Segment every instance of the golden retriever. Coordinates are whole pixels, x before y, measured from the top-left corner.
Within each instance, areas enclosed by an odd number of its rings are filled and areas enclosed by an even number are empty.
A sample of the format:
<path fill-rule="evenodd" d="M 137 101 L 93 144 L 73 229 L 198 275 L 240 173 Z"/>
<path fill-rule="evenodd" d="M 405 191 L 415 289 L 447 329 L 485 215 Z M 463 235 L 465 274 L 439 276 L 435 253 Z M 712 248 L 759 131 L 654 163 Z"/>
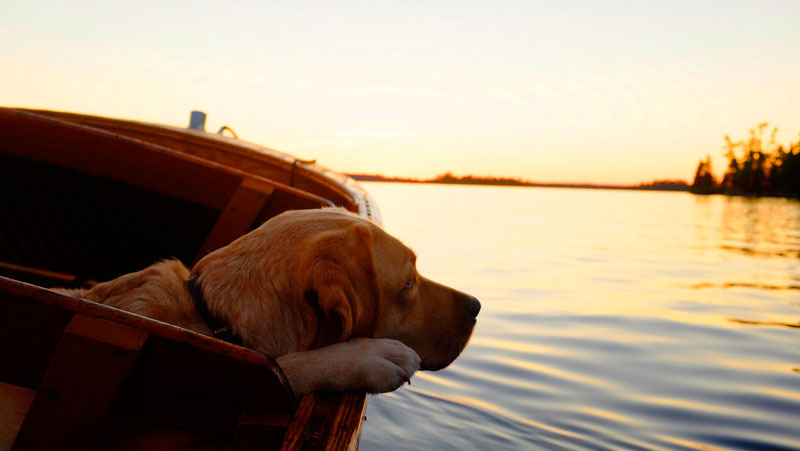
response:
<path fill-rule="evenodd" d="M 190 272 L 179 260 L 161 261 L 141 271 L 99 284 L 88 290 L 68 290 L 86 299 L 123 309 L 208 335 L 215 335 L 213 329 L 229 329 L 245 346 L 276 358 L 296 395 L 316 390 L 386 392 L 398 388 L 419 369 L 438 370 L 450 364 L 463 350 L 471 334 L 481 305 L 476 298 L 426 279 L 416 272 L 415 253 L 375 224 L 341 209 L 296 210 L 276 216 L 251 232 L 200 260 Z"/>

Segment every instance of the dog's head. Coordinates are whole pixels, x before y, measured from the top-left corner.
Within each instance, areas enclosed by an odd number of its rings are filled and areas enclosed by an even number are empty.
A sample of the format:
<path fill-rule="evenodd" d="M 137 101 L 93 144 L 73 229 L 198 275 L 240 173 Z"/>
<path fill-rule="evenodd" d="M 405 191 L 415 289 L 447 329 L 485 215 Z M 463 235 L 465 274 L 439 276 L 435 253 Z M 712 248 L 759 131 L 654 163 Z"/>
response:
<path fill-rule="evenodd" d="M 200 277 L 205 297 L 214 313 L 228 320 L 241 335 L 246 345 L 274 355 L 317 347 L 357 337 L 391 338 L 399 340 L 414 349 L 422 359 L 422 369 L 441 369 L 453 361 L 464 348 L 472 332 L 481 305 L 475 298 L 422 277 L 416 270 L 416 255 L 407 247 L 373 223 L 340 209 L 287 211 L 231 244 L 206 256 L 193 268 L 192 275 Z"/>

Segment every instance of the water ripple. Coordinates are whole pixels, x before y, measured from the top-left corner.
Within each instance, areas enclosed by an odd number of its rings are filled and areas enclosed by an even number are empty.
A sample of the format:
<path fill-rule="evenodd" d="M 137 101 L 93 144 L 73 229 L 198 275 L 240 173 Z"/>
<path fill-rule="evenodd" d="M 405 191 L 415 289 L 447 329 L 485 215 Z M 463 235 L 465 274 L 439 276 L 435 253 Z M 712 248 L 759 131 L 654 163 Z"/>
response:
<path fill-rule="evenodd" d="M 800 203 L 778 199 L 748 199 L 667 194 L 567 190 L 439 189 L 430 186 L 370 185 L 383 208 L 386 227 L 417 250 L 421 272 L 479 297 L 484 305 L 471 342 L 456 363 L 437 373 L 418 372 L 411 385 L 394 393 L 370 398 L 361 449 L 439 450 L 460 449 L 499 450 L 535 449 L 662 450 L 800 449 L 800 350 L 798 346 L 800 267 Z"/>

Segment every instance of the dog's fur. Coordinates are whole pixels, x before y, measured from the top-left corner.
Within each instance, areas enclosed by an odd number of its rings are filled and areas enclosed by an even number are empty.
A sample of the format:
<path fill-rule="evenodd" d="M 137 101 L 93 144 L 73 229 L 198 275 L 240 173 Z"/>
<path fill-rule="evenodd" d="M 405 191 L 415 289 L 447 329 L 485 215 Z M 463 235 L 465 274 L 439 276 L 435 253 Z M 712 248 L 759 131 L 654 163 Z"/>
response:
<path fill-rule="evenodd" d="M 207 255 L 190 271 L 177 260 L 164 261 L 147 268 L 72 294 L 210 335 L 211 331 L 198 312 L 187 288 L 187 280 L 195 276 L 210 313 L 230 324 L 245 346 L 277 358 L 296 394 L 319 390 L 384 392 L 394 390 L 411 377 L 418 368 L 435 370 L 445 367 L 459 355 L 470 337 L 480 305 L 477 299 L 426 279 L 416 272 L 414 252 L 371 222 L 340 209 L 287 211 L 230 244 Z"/>

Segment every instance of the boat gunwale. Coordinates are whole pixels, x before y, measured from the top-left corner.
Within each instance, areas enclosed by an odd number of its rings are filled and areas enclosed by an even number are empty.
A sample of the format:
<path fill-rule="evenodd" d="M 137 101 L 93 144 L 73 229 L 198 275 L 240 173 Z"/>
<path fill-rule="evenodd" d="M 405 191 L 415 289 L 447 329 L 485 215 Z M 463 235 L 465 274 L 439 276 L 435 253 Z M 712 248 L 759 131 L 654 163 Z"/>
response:
<path fill-rule="evenodd" d="M 284 166 L 275 168 L 286 172 L 295 170 L 343 196 L 349 197 L 358 210 L 359 214 L 381 225 L 382 218 L 377 204 L 372 196 L 351 177 L 329 169 L 315 162 L 311 163 L 296 164 L 300 159 L 281 151 L 261 145 L 222 135 L 168 125 L 134 120 L 113 118 L 77 113 L 38 109 L 0 107 L 0 110 L 5 109 L 80 125 L 107 132 L 115 136 L 123 137 L 163 148 L 175 153 L 188 156 L 248 174 L 252 177 L 258 177 L 284 187 L 306 191 L 221 163 L 155 143 L 137 137 L 133 137 L 118 130 L 110 130 L 106 127 L 139 127 L 135 131 L 164 136 L 185 141 L 189 145 L 194 144 L 189 140 L 201 143 L 223 145 L 224 149 L 213 149 L 219 152 L 233 152 L 239 157 L 274 166 L 279 162 Z M 326 199 L 311 192 L 307 194 Z M 334 202 L 326 200 L 334 207 Z"/>
<path fill-rule="evenodd" d="M 32 298 L 37 301 L 57 308 L 75 313 L 81 313 L 129 326 L 159 337 L 182 343 L 186 343 L 204 350 L 233 357 L 251 364 L 266 367 L 273 371 L 284 386 L 288 393 L 293 393 L 284 373 L 274 358 L 246 347 L 236 345 L 168 323 L 111 306 L 91 301 L 64 293 L 54 289 L 43 287 L 7 277 L 0 276 L 0 291 L 16 296 Z"/>
<path fill-rule="evenodd" d="M 99 128 L 28 111 L 0 107 L 0 113 L 7 112 L 45 121 L 72 129 L 109 138 L 143 148 L 149 151 L 160 153 L 214 170 L 241 178 L 243 180 L 250 179 L 256 182 L 291 194 L 299 197 L 314 201 L 326 206 L 332 207 L 337 206 L 328 199 L 288 185 L 230 166 L 190 154 L 182 152 L 154 143 Z"/>

